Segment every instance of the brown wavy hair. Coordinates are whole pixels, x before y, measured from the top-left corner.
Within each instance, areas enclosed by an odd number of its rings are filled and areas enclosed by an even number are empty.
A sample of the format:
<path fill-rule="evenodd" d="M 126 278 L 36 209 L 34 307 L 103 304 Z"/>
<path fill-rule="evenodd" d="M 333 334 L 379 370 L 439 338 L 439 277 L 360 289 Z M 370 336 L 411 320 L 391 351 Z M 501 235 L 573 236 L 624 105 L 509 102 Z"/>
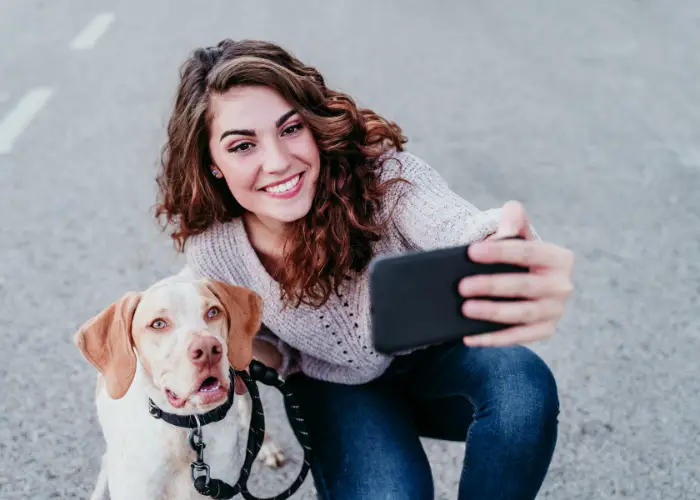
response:
<path fill-rule="evenodd" d="M 404 179 L 396 178 L 382 184 L 379 179 L 380 157 L 392 147 L 401 152 L 406 141 L 399 126 L 368 109 L 360 109 L 350 96 L 328 88 L 321 74 L 274 43 L 252 40 L 234 41 L 227 38 L 215 46 L 195 50 L 181 67 L 180 81 L 161 156 L 161 168 L 157 180 L 159 191 L 155 215 L 164 228 L 175 226 L 171 234 L 178 252 L 182 252 L 188 237 L 203 232 L 215 223 L 228 221 L 243 214 L 244 210 L 233 197 L 226 184 L 210 175 L 212 160 L 208 147 L 212 96 L 224 94 L 234 86 L 261 85 L 274 89 L 294 107 L 312 132 L 320 151 L 321 169 L 311 209 L 305 217 L 295 222 L 284 249 L 285 263 L 276 279 L 280 284 L 284 303 L 320 305 L 327 301 L 331 293 L 339 294 L 339 285 L 353 273 L 363 271 L 372 257 L 371 243 L 379 240 L 385 223 L 376 218 L 383 197 L 390 185 Z"/>

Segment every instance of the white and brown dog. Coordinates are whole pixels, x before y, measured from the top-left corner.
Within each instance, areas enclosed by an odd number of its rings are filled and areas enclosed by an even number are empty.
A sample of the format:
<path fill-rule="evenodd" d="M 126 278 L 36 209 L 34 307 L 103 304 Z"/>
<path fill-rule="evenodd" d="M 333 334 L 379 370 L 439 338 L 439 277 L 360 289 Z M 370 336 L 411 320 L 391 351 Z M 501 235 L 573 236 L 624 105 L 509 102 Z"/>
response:
<path fill-rule="evenodd" d="M 108 489 L 111 500 L 153 499 L 178 500 L 202 498 L 194 488 L 190 476 L 190 465 L 195 456 L 188 443 L 188 431 L 154 418 L 149 412 L 149 399 L 166 412 L 181 415 L 202 414 L 226 403 L 230 386 L 229 367 L 239 370 L 246 369 L 253 358 L 253 340 L 261 325 L 262 302 L 259 296 L 250 290 L 216 281 L 195 279 L 184 276 L 174 276 L 158 282 L 144 291 L 128 293 L 82 326 L 75 335 L 75 342 L 82 353 L 99 371 L 96 398 L 97 413 L 106 443 L 106 449 L 92 500 L 102 499 Z M 208 424 L 203 429 L 206 445 L 205 458 L 211 469 L 211 475 L 233 485 L 237 481 L 242 463 L 238 445 L 240 424 L 248 425 L 251 411 L 250 398 L 237 396 L 235 405 L 222 420 Z M 270 466 L 279 466 L 285 458 L 275 442 L 267 437 L 258 457 Z M 276 360 L 265 359 L 266 354 L 256 348 L 256 358 L 273 367 Z"/>

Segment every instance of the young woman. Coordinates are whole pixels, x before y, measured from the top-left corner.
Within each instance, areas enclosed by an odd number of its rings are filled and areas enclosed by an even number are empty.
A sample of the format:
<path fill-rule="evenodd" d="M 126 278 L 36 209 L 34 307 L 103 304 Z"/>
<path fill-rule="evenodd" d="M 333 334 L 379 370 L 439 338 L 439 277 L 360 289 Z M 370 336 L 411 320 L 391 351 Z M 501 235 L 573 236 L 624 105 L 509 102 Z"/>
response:
<path fill-rule="evenodd" d="M 534 499 L 549 467 L 557 436 L 558 398 L 555 380 L 545 363 L 523 344 L 552 335 L 571 291 L 572 252 L 533 237 L 521 204 L 509 201 L 500 209 L 482 212 L 452 192 L 436 170 L 405 150 L 401 128 L 370 110 L 358 108 L 348 95 L 328 89 L 321 74 L 271 42 L 223 40 L 217 46 L 195 50 L 184 64 L 162 158 L 157 215 L 174 227 L 172 237 L 196 274 L 252 288 L 264 298 L 265 308 L 258 347 L 278 351 L 279 369 L 298 394 L 310 430 L 315 458 L 312 469 L 316 488 L 323 499 L 433 499 L 431 470 L 419 438 L 425 436 L 467 443 L 458 496 L 460 500 Z M 505 262 L 529 266 L 529 274 L 463 278 L 460 284 L 465 316 L 521 325 L 388 358 L 374 351 L 371 341 L 366 266 L 375 255 L 472 243 L 470 257 L 479 262 Z M 522 297 L 516 303 L 499 303 L 482 298 L 492 296 Z M 518 234 L 526 240 L 499 241 Z"/>

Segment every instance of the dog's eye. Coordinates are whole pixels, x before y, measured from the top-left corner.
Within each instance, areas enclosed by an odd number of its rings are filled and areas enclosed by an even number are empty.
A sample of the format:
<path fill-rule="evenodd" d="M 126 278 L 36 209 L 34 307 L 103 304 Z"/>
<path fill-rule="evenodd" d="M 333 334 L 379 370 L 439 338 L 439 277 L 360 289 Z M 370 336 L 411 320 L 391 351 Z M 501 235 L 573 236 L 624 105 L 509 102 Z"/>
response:
<path fill-rule="evenodd" d="M 220 313 L 219 309 L 215 306 L 214 306 L 210 308 L 207 313 L 207 318 L 211 319 L 217 317 Z"/>
<path fill-rule="evenodd" d="M 167 327 L 167 323 L 165 320 L 161 319 L 156 319 L 150 324 L 151 328 L 158 329 L 163 329 Z"/>

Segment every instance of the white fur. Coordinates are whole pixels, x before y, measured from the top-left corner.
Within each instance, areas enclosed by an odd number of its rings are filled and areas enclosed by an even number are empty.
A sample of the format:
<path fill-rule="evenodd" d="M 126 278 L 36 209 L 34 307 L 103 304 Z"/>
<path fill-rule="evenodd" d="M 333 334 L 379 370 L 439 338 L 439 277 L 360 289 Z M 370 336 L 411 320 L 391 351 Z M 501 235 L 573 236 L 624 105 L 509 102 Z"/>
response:
<path fill-rule="evenodd" d="M 140 363 L 136 376 L 128 392 L 122 399 L 114 400 L 101 389 L 96 401 L 98 417 L 106 443 L 106 451 L 100 476 L 106 475 L 111 500 L 155 499 L 180 500 L 201 500 L 202 496 L 195 490 L 190 477 L 190 464 L 195 457 L 188 444 L 188 430 L 175 427 L 151 416 L 148 411 L 148 384 Z M 238 423 L 236 419 L 236 412 L 233 407 L 223 420 L 203 426 L 204 459 L 211 469 L 211 476 L 235 485 L 242 464 L 237 444 Z M 98 480 L 95 494 L 99 493 L 102 481 Z M 105 497 L 93 495 L 92 500 Z"/>
<path fill-rule="evenodd" d="M 190 474 L 190 465 L 196 457 L 188 442 L 189 430 L 173 426 L 150 415 L 148 405 L 149 397 L 164 411 L 181 414 L 200 413 L 210 408 L 201 406 L 197 394 L 182 408 L 171 408 L 163 388 L 168 387 L 183 395 L 198 384 L 203 376 L 188 359 L 187 348 L 194 337 L 209 336 L 217 338 L 225 345 L 225 330 L 223 324 L 215 321 L 209 324 L 202 319 L 212 298 L 203 296 L 201 281 L 181 275 L 161 280 L 145 291 L 134 316 L 134 331 L 139 335 L 141 352 L 137 352 L 137 368 L 132 382 L 123 398 L 113 399 L 107 392 L 104 379 L 99 374 L 96 398 L 97 414 L 106 444 L 106 449 L 91 500 L 105 499 L 108 491 L 111 500 L 147 499 L 152 500 L 199 500 L 203 498 L 194 488 Z M 245 452 L 238 443 L 239 427 L 249 425 L 252 406 L 249 396 L 236 395 L 234 404 L 223 420 L 203 426 L 204 460 L 210 467 L 211 476 L 233 485 L 238 479 Z M 257 459 L 272 467 L 277 467 L 284 462 L 283 452 L 268 435 Z M 145 328 L 153 314 L 160 309 L 167 309 L 166 315 L 173 324 L 172 331 L 161 334 Z M 228 373 L 228 361 L 225 352 L 214 374 L 222 378 Z M 149 374 L 143 366 L 150 366 Z"/>

